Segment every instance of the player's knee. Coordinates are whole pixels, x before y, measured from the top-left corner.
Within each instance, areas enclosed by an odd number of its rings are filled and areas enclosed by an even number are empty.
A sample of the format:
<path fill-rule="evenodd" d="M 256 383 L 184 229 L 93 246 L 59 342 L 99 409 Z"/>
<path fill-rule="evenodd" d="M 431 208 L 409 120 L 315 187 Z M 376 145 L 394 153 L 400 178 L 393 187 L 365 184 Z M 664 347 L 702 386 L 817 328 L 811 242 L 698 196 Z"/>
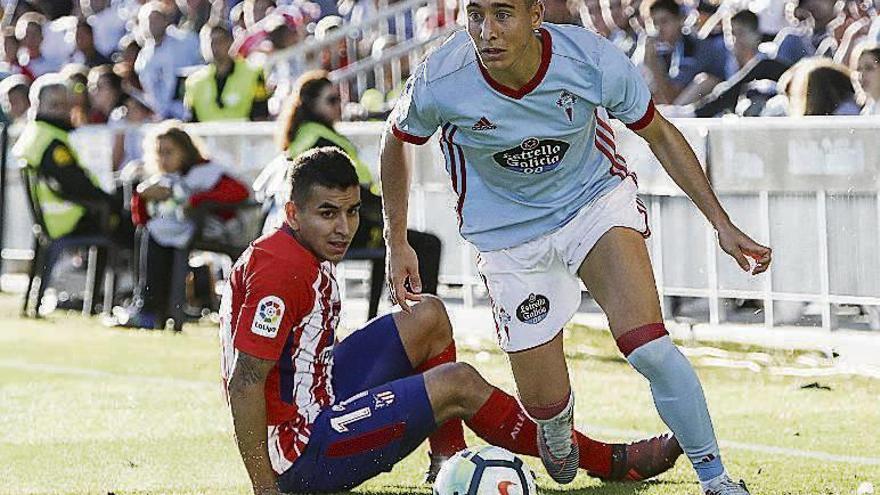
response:
<path fill-rule="evenodd" d="M 444 347 L 452 341 L 452 328 L 445 305 L 441 299 L 432 295 L 424 294 L 422 301 L 415 306 L 415 313 L 416 317 L 419 321 L 420 327 L 429 330 L 431 341 L 441 343 Z"/>
<path fill-rule="evenodd" d="M 660 377 L 664 371 L 670 366 L 675 359 L 675 354 L 679 352 L 668 336 L 647 343 L 634 350 L 627 358 L 633 367 L 643 375 L 650 380 Z"/>

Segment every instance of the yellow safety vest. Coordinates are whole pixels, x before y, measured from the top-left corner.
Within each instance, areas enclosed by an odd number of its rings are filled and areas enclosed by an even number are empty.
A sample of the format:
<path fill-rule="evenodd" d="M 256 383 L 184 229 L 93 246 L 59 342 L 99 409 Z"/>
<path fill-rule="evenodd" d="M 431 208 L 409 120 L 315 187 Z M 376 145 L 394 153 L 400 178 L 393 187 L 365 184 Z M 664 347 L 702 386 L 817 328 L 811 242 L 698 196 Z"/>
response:
<path fill-rule="evenodd" d="M 265 87 L 257 82 L 262 70 L 253 66 L 244 59 L 237 59 L 234 63 L 233 71 L 229 74 L 220 97 L 222 105 L 218 105 L 216 75 L 217 70 L 215 64 L 210 64 L 194 73 L 186 79 L 185 86 L 184 103 L 192 110 L 199 121 L 203 122 L 225 120 L 249 120 L 253 103 L 256 97 L 265 98 Z M 262 96 L 256 93 L 263 91 Z"/>
<path fill-rule="evenodd" d="M 36 200 L 41 208 L 48 237 L 57 238 L 65 235 L 73 230 L 86 211 L 81 205 L 63 199 L 55 192 L 41 175 L 39 171 L 44 155 L 52 142 L 57 140 L 66 146 L 72 156 L 66 158 L 72 161 L 69 166 L 79 166 L 79 160 L 73 148 L 70 144 L 68 132 L 43 121 L 31 121 L 26 126 L 12 150 L 13 155 L 25 161 L 26 165 L 32 172 L 32 176 L 36 181 Z M 86 170 L 87 175 L 93 184 L 99 185 L 94 176 Z"/>
<path fill-rule="evenodd" d="M 315 122 L 308 122 L 301 125 L 287 150 L 288 156 L 292 159 L 302 153 L 315 147 L 319 139 L 324 138 L 343 150 L 351 159 L 355 167 L 359 182 L 370 187 L 370 191 L 378 195 L 379 191 L 378 184 L 375 184 L 369 167 L 359 159 L 356 147 L 346 138 L 332 129 L 322 124 Z"/>

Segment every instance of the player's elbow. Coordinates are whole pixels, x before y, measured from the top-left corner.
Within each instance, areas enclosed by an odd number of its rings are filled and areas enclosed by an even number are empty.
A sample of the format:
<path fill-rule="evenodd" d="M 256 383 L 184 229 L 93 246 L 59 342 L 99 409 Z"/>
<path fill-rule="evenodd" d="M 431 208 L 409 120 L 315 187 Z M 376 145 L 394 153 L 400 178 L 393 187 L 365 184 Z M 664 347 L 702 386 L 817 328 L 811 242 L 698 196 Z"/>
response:
<path fill-rule="evenodd" d="M 640 130 L 636 131 L 638 135 L 647 141 L 651 147 L 660 146 L 673 143 L 677 130 L 674 125 L 657 112 L 649 124 Z"/>

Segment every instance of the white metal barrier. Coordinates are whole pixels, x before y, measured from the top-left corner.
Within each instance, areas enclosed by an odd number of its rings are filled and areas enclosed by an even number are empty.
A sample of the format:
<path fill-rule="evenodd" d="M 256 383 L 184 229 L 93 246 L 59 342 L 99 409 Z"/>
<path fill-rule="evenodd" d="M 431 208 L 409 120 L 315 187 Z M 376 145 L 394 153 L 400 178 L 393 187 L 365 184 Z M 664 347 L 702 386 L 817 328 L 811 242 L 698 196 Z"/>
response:
<path fill-rule="evenodd" d="M 880 306 L 880 118 L 781 119 L 717 119 L 682 120 L 676 122 L 694 147 L 730 215 L 743 230 L 774 248 L 774 263 L 766 276 L 750 277 L 716 246 L 713 230 L 665 174 L 643 141 L 619 125 L 619 148 L 639 177 L 640 190 L 650 208 L 652 236 L 648 243 L 661 295 L 707 298 L 711 323 L 726 322 L 725 299 L 752 299 L 764 301 L 763 323 L 772 327 L 780 318 L 774 308 L 787 302 L 821 304 L 821 326 L 830 329 L 836 327 L 834 304 Z M 483 288 L 475 268 L 473 249 L 459 237 L 454 211 L 455 200 L 435 138 L 424 146 L 407 148 L 415 165 L 409 222 L 413 227 L 438 234 L 444 244 L 440 282 L 463 285 L 466 304 Z M 214 158 L 226 164 L 243 179 L 252 180 L 263 166 L 277 154 L 272 123 L 198 124 L 190 128 L 205 139 Z M 108 182 L 111 178 L 108 145 L 112 131 L 104 127 L 79 130 L 74 141 L 83 159 Z M 11 173 L 6 248 L 29 249 L 28 222 L 17 174 Z M 363 160 L 376 170 L 382 122 L 340 124 L 339 129 L 355 143 Z"/>

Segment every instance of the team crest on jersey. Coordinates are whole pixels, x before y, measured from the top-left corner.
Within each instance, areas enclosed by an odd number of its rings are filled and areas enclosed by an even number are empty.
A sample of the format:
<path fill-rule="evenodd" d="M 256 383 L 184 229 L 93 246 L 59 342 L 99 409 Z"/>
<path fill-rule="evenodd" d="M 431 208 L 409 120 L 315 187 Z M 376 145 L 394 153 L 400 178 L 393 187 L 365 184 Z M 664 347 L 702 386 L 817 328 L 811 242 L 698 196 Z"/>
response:
<path fill-rule="evenodd" d="M 391 390 L 387 391 L 384 391 L 374 395 L 373 397 L 375 410 L 389 406 L 393 404 L 395 399 L 395 394 Z"/>
<path fill-rule="evenodd" d="M 564 110 L 569 122 L 573 122 L 573 112 L 574 106 L 578 97 L 566 90 L 562 90 L 559 97 L 556 102 L 556 105 Z"/>
<path fill-rule="evenodd" d="M 528 137 L 522 141 L 519 146 L 493 154 L 493 158 L 499 165 L 509 170 L 528 175 L 541 174 L 555 169 L 562 161 L 570 146 L 567 142 L 551 139 L 541 139 L 534 137 Z"/>
<path fill-rule="evenodd" d="M 280 328 L 285 307 L 283 300 L 276 296 L 267 296 L 259 301 L 254 317 L 251 328 L 252 333 L 269 338 L 274 338 L 277 334 Z"/>
<path fill-rule="evenodd" d="M 539 323 L 545 319 L 549 313 L 550 307 L 550 302 L 547 297 L 539 294 L 531 293 L 528 298 L 519 305 L 516 311 L 517 318 L 524 323 L 531 324 L 535 324 Z"/>

